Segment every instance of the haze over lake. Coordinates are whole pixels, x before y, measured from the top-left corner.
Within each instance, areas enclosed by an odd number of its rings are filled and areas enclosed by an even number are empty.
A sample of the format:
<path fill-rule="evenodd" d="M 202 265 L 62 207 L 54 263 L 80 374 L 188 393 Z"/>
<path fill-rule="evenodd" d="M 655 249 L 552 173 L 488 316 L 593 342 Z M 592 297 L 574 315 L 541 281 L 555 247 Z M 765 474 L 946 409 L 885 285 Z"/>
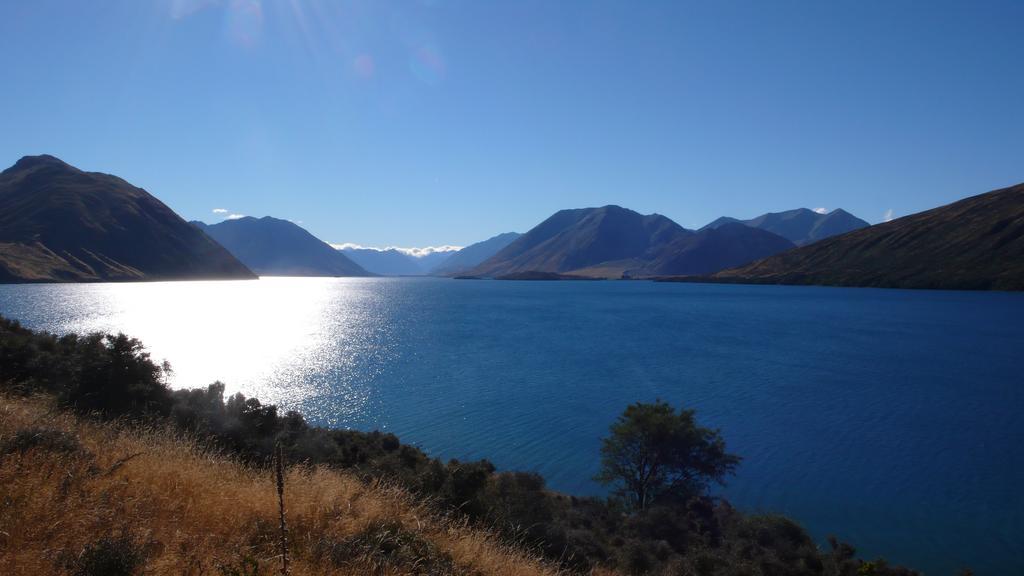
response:
<path fill-rule="evenodd" d="M 597 470 L 599 439 L 626 404 L 658 398 L 696 408 L 701 423 L 721 429 L 731 449 L 745 459 L 724 494 L 739 508 L 784 513 L 802 523 L 820 540 L 832 532 L 856 545 L 865 557 L 883 556 L 934 574 L 948 574 L 951 566 L 971 566 L 980 575 L 1024 572 L 1024 502 L 1018 490 L 1024 483 L 1024 401 L 1019 361 L 1024 345 L 1024 294 L 620 282 L 513 282 L 424 279 L 267 279 L 259 281 L 0 286 L 0 313 L 34 327 L 58 332 L 123 331 L 144 341 L 156 358 L 172 362 L 174 387 L 198 387 L 220 379 L 233 391 L 302 411 L 313 424 L 392 431 L 436 456 L 472 459 L 487 457 L 502 469 L 538 470 L 554 489 L 582 495 L 602 493 L 590 477 Z"/>

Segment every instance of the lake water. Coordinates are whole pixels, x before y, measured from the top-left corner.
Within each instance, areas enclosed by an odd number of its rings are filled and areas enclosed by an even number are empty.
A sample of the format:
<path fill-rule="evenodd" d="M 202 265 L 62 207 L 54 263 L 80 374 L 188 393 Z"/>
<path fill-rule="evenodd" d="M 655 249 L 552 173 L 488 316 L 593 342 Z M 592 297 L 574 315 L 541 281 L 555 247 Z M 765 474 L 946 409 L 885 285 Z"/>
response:
<path fill-rule="evenodd" d="M 880 556 L 936 574 L 952 574 L 965 565 L 981 575 L 1024 574 L 1024 294 L 613 282 L 514 282 L 425 279 L 264 279 L 259 281 L 121 284 L 0 286 L 0 313 L 34 327 L 58 332 L 123 331 L 144 340 L 156 358 L 172 362 L 175 387 L 196 387 L 221 379 L 229 389 L 303 411 L 313 424 L 392 431 L 436 456 L 473 459 L 487 457 L 502 469 L 538 470 L 555 489 L 578 494 L 601 494 L 594 481 L 600 439 L 626 404 L 660 398 L 697 409 L 699 422 L 721 429 L 730 449 L 745 459 L 723 494 L 743 510 L 779 512 L 794 517 L 820 539 L 833 532 L 868 556 Z"/>

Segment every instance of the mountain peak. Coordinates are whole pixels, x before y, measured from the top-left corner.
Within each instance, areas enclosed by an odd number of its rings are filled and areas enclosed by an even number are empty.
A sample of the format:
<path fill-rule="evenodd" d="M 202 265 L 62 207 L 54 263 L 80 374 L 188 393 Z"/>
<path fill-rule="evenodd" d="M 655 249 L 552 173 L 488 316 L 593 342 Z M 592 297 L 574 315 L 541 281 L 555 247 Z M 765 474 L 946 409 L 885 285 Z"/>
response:
<path fill-rule="evenodd" d="M 855 232 L 843 234 L 741 267 L 715 274 L 720 280 L 759 283 L 800 284 L 902 288 L 1024 290 L 1024 183 L 1013 187 L 994 191 L 902 218 L 884 225 L 861 227 Z"/>
<path fill-rule="evenodd" d="M 226 220 L 203 228 L 205 232 L 258 274 L 272 276 L 368 276 L 368 272 L 340 251 L 336 250 L 295 223 L 270 216 L 258 217 L 246 216 L 241 218 Z"/>
<path fill-rule="evenodd" d="M 85 281 L 112 281 L 166 279 L 254 278 L 252 272 L 220 246 L 146 191 L 114 176 L 80 170 L 50 155 L 23 157 L 0 177 L 0 235 L 3 246 L 0 250 L 0 280 L 20 282 Z"/>
<path fill-rule="evenodd" d="M 43 166 L 48 166 L 73 169 L 73 167 L 56 157 L 48 154 L 43 154 L 39 155 L 30 155 L 24 156 L 20 159 L 12 166 L 3 172 L 11 172 L 28 170 Z"/>
<path fill-rule="evenodd" d="M 518 272 L 565 272 L 604 266 L 599 274 L 621 275 L 622 267 L 634 265 L 636 261 L 647 259 L 677 238 L 693 234 L 666 217 L 654 214 L 646 216 L 621 206 L 608 205 L 597 208 L 585 208 L 559 211 L 519 237 L 473 269 L 471 275 L 498 276 Z"/>
<path fill-rule="evenodd" d="M 701 230 L 717 228 L 729 223 L 738 223 L 772 232 L 781 236 L 799 245 L 806 245 L 830 237 L 868 226 L 869 224 L 840 208 L 825 212 L 803 208 L 767 213 L 748 220 L 740 220 L 728 217 L 721 217 L 705 226 Z"/>

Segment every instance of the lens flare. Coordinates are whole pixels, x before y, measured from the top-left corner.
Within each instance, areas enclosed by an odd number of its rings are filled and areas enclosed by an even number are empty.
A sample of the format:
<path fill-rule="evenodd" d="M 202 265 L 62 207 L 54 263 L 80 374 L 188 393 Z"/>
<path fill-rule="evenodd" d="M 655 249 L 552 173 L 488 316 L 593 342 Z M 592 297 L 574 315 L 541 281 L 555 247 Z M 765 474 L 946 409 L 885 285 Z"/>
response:
<path fill-rule="evenodd" d="M 439 52 L 435 47 L 428 45 L 423 45 L 415 48 L 410 57 L 410 70 L 416 78 L 429 85 L 435 85 L 441 82 L 444 78 L 446 71 L 446 67 L 443 58 Z"/>
<path fill-rule="evenodd" d="M 370 78 L 374 76 L 376 66 L 373 57 L 367 54 L 360 54 L 353 59 L 352 68 L 356 75 L 363 78 Z"/>
<path fill-rule="evenodd" d="M 240 45 L 250 47 L 258 42 L 262 34 L 264 19 L 264 14 L 261 0 L 231 0 L 225 13 L 227 33 L 229 38 L 234 42 Z"/>

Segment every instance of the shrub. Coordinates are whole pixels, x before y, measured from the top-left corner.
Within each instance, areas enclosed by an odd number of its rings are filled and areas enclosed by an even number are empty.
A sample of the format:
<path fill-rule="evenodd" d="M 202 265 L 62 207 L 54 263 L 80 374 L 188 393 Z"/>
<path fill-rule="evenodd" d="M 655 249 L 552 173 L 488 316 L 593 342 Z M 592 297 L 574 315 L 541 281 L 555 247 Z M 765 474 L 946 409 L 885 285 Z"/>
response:
<path fill-rule="evenodd" d="M 60 430 L 34 427 L 20 430 L 0 447 L 0 455 L 5 455 L 15 453 L 23 454 L 31 450 L 35 449 L 77 456 L 88 454 L 74 435 Z"/>
<path fill-rule="evenodd" d="M 439 550 L 433 543 L 414 532 L 405 529 L 400 523 L 391 521 L 369 523 L 363 530 L 349 538 L 339 541 L 321 541 L 318 546 L 317 556 L 338 567 L 369 565 L 375 574 L 388 573 L 399 571 L 404 574 L 427 576 L 453 574 L 455 570 L 451 557 Z"/>
<path fill-rule="evenodd" d="M 218 570 L 221 576 L 258 576 L 261 574 L 259 562 L 254 558 L 248 555 L 244 555 L 236 561 L 218 565 Z"/>
<path fill-rule="evenodd" d="M 163 380 L 164 372 L 170 369 L 168 365 L 159 366 L 153 363 L 140 341 L 121 334 L 115 335 L 92 334 L 79 341 L 75 351 L 76 366 L 74 370 L 70 371 L 68 383 L 58 396 L 62 402 L 81 412 L 95 412 L 105 417 L 157 415 L 167 415 L 171 407 L 171 394 Z"/>
<path fill-rule="evenodd" d="M 141 547 L 135 543 L 129 535 L 123 534 L 117 536 L 108 536 L 86 545 L 79 556 L 70 562 L 68 568 L 72 576 L 133 576 L 140 573 L 145 563 L 145 556 Z"/>

